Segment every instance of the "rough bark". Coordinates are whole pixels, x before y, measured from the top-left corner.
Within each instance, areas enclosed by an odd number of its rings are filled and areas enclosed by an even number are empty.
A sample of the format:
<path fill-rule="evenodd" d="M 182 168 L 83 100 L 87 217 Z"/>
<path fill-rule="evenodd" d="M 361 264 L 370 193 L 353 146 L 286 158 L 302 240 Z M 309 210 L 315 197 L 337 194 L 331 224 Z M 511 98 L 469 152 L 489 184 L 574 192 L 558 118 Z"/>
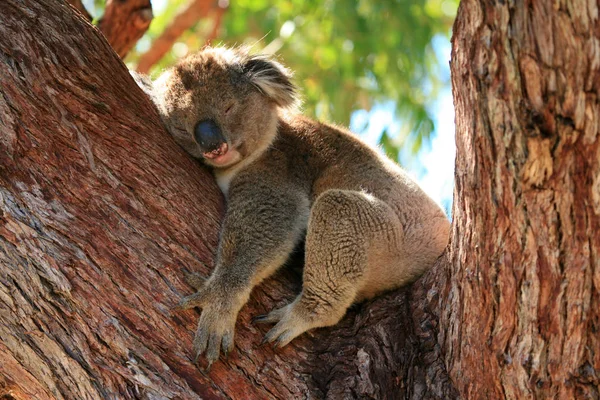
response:
<path fill-rule="evenodd" d="M 158 38 L 154 40 L 150 49 L 145 53 L 140 56 L 136 70 L 142 73 L 148 73 L 151 67 L 157 63 L 172 47 L 178 38 L 185 32 L 194 26 L 201 19 L 205 17 L 212 11 L 214 11 L 214 19 L 213 28 L 206 41 L 208 45 L 215 38 L 220 26 L 222 16 L 226 9 L 219 6 L 219 2 L 214 0 L 190 0 L 190 2 L 178 13 L 170 24 L 165 29 Z"/>
<path fill-rule="evenodd" d="M 228 360 L 216 361 L 209 374 L 192 364 L 192 340 L 198 311 L 172 312 L 179 299 L 194 291 L 182 282 L 185 272 L 199 271 L 208 275 L 216 244 L 224 202 L 210 174 L 178 148 L 160 124 L 158 116 L 107 42 L 62 0 L 3 0 L 0 4 L 0 398 L 28 399 L 169 398 L 177 399 L 400 398 L 409 396 L 413 385 L 425 385 L 425 375 L 410 373 L 410 365 L 419 360 L 419 340 L 410 323 L 408 291 L 399 291 L 355 307 L 338 326 L 306 334 L 279 352 L 259 344 L 269 327 L 251 325 L 251 317 L 293 300 L 300 287 L 299 272 L 290 267 L 255 290 L 249 304 L 242 310 L 237 327 L 236 349 Z"/>
<path fill-rule="evenodd" d="M 593 0 L 529 1 L 519 2 L 462 0 L 454 29 L 451 69 L 456 114 L 457 148 L 453 236 L 451 259 L 440 293 L 439 339 L 452 380 L 464 399 L 523 398 L 598 399 L 600 395 L 600 106 L 600 23 L 598 19 L 598 2 Z"/>

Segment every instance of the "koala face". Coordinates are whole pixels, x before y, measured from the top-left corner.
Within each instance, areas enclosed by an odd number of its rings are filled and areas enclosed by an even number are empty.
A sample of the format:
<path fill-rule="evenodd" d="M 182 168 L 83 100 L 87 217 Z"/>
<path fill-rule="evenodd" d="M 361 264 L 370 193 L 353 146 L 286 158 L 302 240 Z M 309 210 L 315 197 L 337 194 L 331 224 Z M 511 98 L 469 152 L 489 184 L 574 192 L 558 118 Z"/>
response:
<path fill-rule="evenodd" d="M 208 48 L 188 57 L 160 76 L 153 84 L 153 95 L 166 127 L 182 147 L 192 155 L 203 159 L 208 164 L 218 168 L 229 167 L 267 148 L 273 140 L 276 134 L 279 109 L 293 107 L 297 101 L 296 90 L 291 82 L 289 72 L 278 63 L 261 56 L 249 56 L 244 51 L 221 48 Z"/>

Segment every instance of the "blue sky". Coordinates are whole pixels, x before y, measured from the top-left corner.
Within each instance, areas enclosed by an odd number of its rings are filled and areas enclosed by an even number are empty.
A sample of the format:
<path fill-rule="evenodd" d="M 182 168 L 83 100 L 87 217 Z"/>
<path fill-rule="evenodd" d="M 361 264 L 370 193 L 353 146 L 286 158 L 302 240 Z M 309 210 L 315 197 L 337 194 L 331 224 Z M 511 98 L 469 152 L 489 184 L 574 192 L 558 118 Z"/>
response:
<path fill-rule="evenodd" d="M 438 100 L 435 105 L 436 110 L 434 115 L 434 119 L 436 128 L 433 136 L 430 145 L 420 151 L 417 160 L 424 168 L 426 172 L 416 175 L 417 179 L 425 191 L 443 207 L 449 216 L 451 210 L 454 180 L 455 153 L 456 155 L 455 142 L 454 117 L 453 99 L 449 88 L 442 92 Z"/>
<path fill-rule="evenodd" d="M 415 157 L 408 150 L 401 151 L 400 161 L 402 165 L 409 173 L 434 200 L 443 206 L 448 215 L 450 215 L 453 192 L 455 153 L 454 109 L 451 91 L 449 83 L 449 64 L 451 47 L 448 38 L 439 36 L 432 42 L 442 70 L 442 76 L 447 78 L 448 84 L 439 93 L 438 97 L 428 108 L 435 124 L 435 129 L 429 142 L 424 141 L 421 149 Z M 394 103 L 376 105 L 369 113 L 363 110 L 355 112 L 352 116 L 350 129 L 358 133 L 365 141 L 377 147 L 379 140 L 383 131 L 394 132 L 400 132 L 401 121 L 394 117 Z M 357 127 L 367 126 L 362 132 Z"/>

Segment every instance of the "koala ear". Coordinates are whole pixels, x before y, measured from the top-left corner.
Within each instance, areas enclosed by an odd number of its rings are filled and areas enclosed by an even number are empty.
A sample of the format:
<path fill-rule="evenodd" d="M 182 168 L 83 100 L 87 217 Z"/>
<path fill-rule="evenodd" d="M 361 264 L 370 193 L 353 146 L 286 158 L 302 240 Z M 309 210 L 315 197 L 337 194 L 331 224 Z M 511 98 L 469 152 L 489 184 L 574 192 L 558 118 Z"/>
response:
<path fill-rule="evenodd" d="M 264 56 L 250 56 L 242 62 L 242 68 L 243 72 L 254 86 L 271 99 L 280 107 L 289 109 L 297 106 L 298 101 L 297 90 L 295 86 L 291 81 L 291 73 L 279 63 Z"/>

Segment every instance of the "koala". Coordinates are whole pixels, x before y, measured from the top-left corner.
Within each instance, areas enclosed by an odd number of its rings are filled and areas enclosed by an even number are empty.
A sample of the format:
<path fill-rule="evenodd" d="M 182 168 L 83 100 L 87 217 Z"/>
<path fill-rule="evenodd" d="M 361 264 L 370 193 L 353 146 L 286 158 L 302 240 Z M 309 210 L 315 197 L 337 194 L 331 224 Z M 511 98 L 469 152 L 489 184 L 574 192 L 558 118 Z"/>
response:
<path fill-rule="evenodd" d="M 412 282 L 428 269 L 443 252 L 448 243 L 450 223 L 443 211 L 399 166 L 343 128 L 311 120 L 297 113 L 298 96 L 289 71 L 275 60 L 238 49 L 208 47 L 184 59 L 153 81 L 137 75 L 138 83 L 153 100 L 168 131 L 187 152 L 210 167 L 227 201 L 226 213 L 221 230 L 214 270 L 208 280 L 193 274 L 188 281 L 198 291 L 180 301 L 180 309 L 200 307 L 202 311 L 194 341 L 196 360 L 204 353 L 209 367 L 222 352 L 227 353 L 233 348 L 235 323 L 239 311 L 248 300 L 253 288 L 283 265 L 296 246 L 304 239 L 305 257 L 302 291 L 290 304 L 255 318 L 255 322 L 275 324 L 264 339 L 282 347 L 307 330 L 337 324 L 352 304 Z"/>

